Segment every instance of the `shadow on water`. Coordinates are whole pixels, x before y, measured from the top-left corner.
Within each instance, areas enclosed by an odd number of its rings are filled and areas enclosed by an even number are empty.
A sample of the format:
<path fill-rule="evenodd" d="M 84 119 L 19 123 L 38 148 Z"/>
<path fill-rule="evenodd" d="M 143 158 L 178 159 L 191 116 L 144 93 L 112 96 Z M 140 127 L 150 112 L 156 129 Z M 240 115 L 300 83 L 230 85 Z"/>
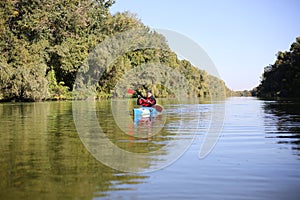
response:
<path fill-rule="evenodd" d="M 97 196 L 105 196 L 107 191 L 120 190 L 132 190 L 134 185 L 145 182 L 147 176 L 127 174 L 121 173 L 102 164 L 91 156 L 82 143 L 76 131 L 72 114 L 72 106 L 71 102 L 43 102 L 45 103 L 0 104 L 0 149 L 1 153 L 0 160 L 0 199 L 75 199 L 77 198 L 90 199 Z"/>
<path fill-rule="evenodd" d="M 279 138 L 278 144 L 291 144 L 293 150 L 298 150 L 295 154 L 300 155 L 300 110 L 300 100 L 279 100 L 277 101 L 265 101 L 263 107 L 266 115 L 265 120 L 265 125 L 267 137 L 272 138 Z"/>

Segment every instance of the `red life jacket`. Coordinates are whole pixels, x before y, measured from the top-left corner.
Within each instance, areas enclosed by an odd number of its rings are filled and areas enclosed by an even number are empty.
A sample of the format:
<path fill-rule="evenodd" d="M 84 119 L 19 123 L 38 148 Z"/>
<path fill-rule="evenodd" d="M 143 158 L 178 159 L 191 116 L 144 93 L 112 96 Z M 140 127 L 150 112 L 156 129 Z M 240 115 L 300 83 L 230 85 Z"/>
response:
<path fill-rule="evenodd" d="M 156 102 L 155 98 L 151 96 L 152 97 L 143 98 L 139 98 L 137 102 L 137 104 L 142 106 L 145 107 L 151 107 L 156 104 Z"/>

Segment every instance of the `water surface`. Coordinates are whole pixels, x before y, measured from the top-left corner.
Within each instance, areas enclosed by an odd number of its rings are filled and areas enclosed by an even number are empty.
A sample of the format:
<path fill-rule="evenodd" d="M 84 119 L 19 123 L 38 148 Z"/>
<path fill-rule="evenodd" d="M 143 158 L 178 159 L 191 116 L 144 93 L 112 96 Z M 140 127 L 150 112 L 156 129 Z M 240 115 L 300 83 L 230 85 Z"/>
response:
<path fill-rule="evenodd" d="M 0 199 L 151 199 L 155 198 L 160 199 L 300 199 L 300 150 L 300 104 L 294 100 L 271 101 L 259 100 L 255 98 L 230 98 L 223 102 L 225 106 L 224 122 L 220 137 L 213 151 L 203 159 L 199 159 L 199 152 L 212 120 L 211 112 L 213 105 L 208 101 L 190 101 L 180 104 L 176 102 L 168 103 L 161 101 L 164 106 L 166 113 L 163 119 L 157 119 L 150 126 L 141 124 L 125 129 L 133 131 L 125 133 L 114 119 L 114 115 L 111 108 L 113 104 L 109 101 L 96 102 L 97 114 L 97 119 L 107 138 L 120 148 L 130 152 L 152 152 L 162 149 L 175 139 L 176 145 L 181 142 L 187 142 L 188 147 L 185 153 L 171 165 L 149 173 L 128 173 L 119 171 L 103 164 L 96 159 L 86 147 L 80 138 L 74 122 L 72 106 L 72 102 L 14 103 L 0 104 L 0 178 Z M 149 156 L 143 166 L 130 162 L 133 166 L 151 169 L 155 164 L 171 155 L 170 148 L 165 148 L 165 153 Z M 136 135 L 142 129 L 142 137 Z"/>

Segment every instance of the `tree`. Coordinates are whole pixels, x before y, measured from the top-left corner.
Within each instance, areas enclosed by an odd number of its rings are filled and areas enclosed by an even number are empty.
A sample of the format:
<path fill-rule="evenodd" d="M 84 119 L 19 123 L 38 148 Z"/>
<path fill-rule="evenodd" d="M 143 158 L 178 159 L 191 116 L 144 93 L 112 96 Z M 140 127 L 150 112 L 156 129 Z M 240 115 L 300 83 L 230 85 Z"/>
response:
<path fill-rule="evenodd" d="M 283 52 L 278 52 L 277 59 L 274 64 L 266 67 L 265 68 L 260 85 L 257 88 L 257 95 L 260 97 L 300 97 L 300 89 L 299 91 L 300 83 L 300 37 L 296 37 L 296 41 L 291 46 L 289 51 Z"/>
<path fill-rule="evenodd" d="M 13 1 L 7 0 L 0 1 L 0 51 L 1 53 L 0 62 L 2 66 L 0 73 L 1 88 L 1 97 L 7 100 L 41 100 L 46 98 L 47 90 L 47 73 L 53 69 L 57 80 L 60 85 L 64 83 L 70 88 L 72 88 L 76 72 L 86 57 L 90 48 L 97 42 L 105 37 L 100 30 L 103 28 L 103 24 L 107 16 L 110 16 L 108 9 L 115 1 L 109 0 L 59 0 L 55 1 L 37 0 L 27 0 L 29 1 L 17 0 Z"/>
<path fill-rule="evenodd" d="M 171 69 L 183 76 L 174 78 L 171 73 L 166 73 L 162 68 L 155 71 L 165 78 L 154 82 L 153 72 L 146 72 L 145 76 L 153 78 L 152 82 L 147 80 L 141 87 L 145 88 L 152 88 L 158 98 L 175 95 L 168 87 L 185 79 L 189 81 L 187 90 L 190 96 L 207 96 L 211 93 L 219 93 L 214 89 L 224 83 L 200 70 L 185 60 L 179 60 L 176 54 L 170 50 L 164 37 L 148 28 L 133 14 L 127 12 L 111 15 L 108 8 L 115 2 L 111 0 L 58 0 L 54 1 L 40 0 L 1 0 L 0 5 L 0 84 L 0 99 L 5 100 L 35 101 L 47 99 L 63 99 L 70 98 L 71 94 L 77 93 L 78 98 L 85 98 L 90 95 L 83 90 L 72 91 L 74 86 L 85 86 L 91 93 L 97 88 L 97 98 L 108 97 L 116 93 L 114 89 L 119 80 L 129 71 L 139 66 L 153 62 Z M 93 68 L 93 66 L 100 66 L 106 64 L 104 60 L 98 60 L 97 55 L 92 55 L 98 44 L 104 43 L 107 39 L 130 30 L 138 30 L 142 30 L 143 35 L 132 38 L 130 45 L 150 47 L 146 48 L 136 49 L 125 52 L 104 69 Z M 117 49 L 123 45 L 116 43 L 116 48 L 106 49 L 99 54 L 118 54 Z M 81 79 L 75 84 L 79 72 L 85 72 L 90 75 L 85 79 Z M 95 73 L 101 74 L 97 81 L 92 78 Z M 158 44 L 159 48 L 151 48 L 154 44 Z M 213 87 L 209 87 L 211 82 Z"/>

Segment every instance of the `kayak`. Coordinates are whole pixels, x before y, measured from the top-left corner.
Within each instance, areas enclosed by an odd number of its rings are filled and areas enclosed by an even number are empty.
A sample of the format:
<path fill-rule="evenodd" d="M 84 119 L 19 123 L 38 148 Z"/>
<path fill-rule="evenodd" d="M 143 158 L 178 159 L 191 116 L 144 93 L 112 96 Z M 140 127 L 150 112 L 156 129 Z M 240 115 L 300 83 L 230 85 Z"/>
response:
<path fill-rule="evenodd" d="M 158 113 L 156 109 L 151 107 L 142 107 L 138 108 L 134 108 L 133 110 L 133 113 L 134 117 L 150 117 L 156 115 Z"/>
<path fill-rule="evenodd" d="M 155 105 L 151 107 L 146 107 L 134 108 L 133 111 L 133 119 L 135 124 L 139 123 L 141 121 L 147 120 L 157 116 L 158 115 L 162 114 L 162 112 L 163 108 L 159 105 L 155 104 L 157 105 Z"/>
<path fill-rule="evenodd" d="M 139 124 L 141 122 L 146 121 L 150 121 L 148 120 L 154 117 L 158 114 L 158 112 L 155 108 L 149 107 L 141 107 L 139 108 L 134 108 L 133 111 L 133 118 L 134 124 Z"/>

